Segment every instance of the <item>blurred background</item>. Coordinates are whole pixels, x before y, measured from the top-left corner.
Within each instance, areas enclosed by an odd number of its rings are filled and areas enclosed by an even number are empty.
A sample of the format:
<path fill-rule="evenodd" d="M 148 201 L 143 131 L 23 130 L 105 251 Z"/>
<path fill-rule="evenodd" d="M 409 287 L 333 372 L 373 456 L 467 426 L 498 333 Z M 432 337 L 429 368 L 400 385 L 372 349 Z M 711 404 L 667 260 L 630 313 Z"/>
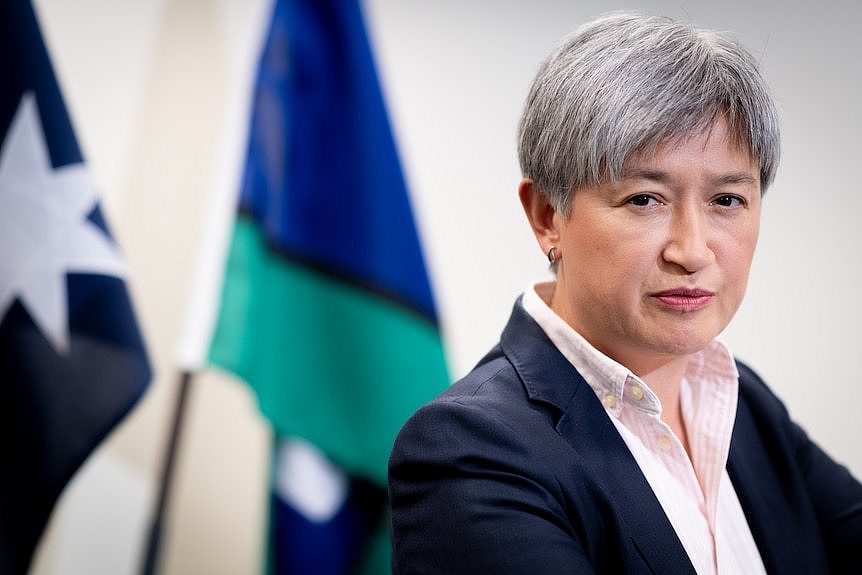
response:
<path fill-rule="evenodd" d="M 858 222 L 862 78 L 857 61 L 862 3 L 795 3 L 728 0 L 713 3 L 676 1 L 365 0 L 363 8 L 440 315 L 451 377 L 460 377 L 496 342 L 513 302 L 529 281 L 547 276 L 546 263 L 525 222 L 515 193 L 519 177 L 515 149 L 515 129 L 522 101 L 537 65 L 562 36 L 590 17 L 611 9 L 640 9 L 731 32 L 757 56 L 778 103 L 784 136 L 781 168 L 766 198 L 760 243 L 746 301 L 724 337 L 734 351 L 757 370 L 787 404 L 792 414 L 831 455 L 862 477 L 862 453 L 858 441 L 862 408 L 862 377 L 854 364 L 859 345 L 862 226 Z M 137 573 L 156 494 L 180 367 L 189 341 L 188 308 L 201 297 L 196 286 L 197 259 L 206 248 L 208 223 L 219 200 L 236 193 L 244 150 L 252 84 L 271 8 L 268 0 L 33 0 L 34 5 L 85 157 L 102 193 L 104 209 L 130 265 L 128 281 L 156 373 L 145 399 L 76 474 L 57 505 L 32 567 L 32 575 Z M 165 575 L 257 573 L 263 565 L 271 431 L 258 413 L 255 398 L 241 381 L 209 368 L 194 379 L 169 505 L 161 565 Z"/>

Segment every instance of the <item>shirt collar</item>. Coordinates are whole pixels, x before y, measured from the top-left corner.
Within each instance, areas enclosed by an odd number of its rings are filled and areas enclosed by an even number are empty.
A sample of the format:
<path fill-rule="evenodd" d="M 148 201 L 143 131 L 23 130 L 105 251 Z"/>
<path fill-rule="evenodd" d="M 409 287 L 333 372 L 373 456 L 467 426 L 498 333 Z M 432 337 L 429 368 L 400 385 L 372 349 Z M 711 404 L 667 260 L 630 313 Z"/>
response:
<path fill-rule="evenodd" d="M 531 283 L 525 290 L 522 300 L 522 307 L 537 323 L 560 352 L 577 370 L 593 390 L 608 412 L 618 418 L 625 404 L 641 411 L 659 416 L 661 412 L 661 402 L 649 386 L 627 368 L 598 350 L 551 309 L 545 298 L 549 301 L 554 288 L 554 282 Z M 712 380 L 731 380 L 736 383 L 738 375 L 733 357 L 728 348 L 721 341 L 713 340 L 703 351 L 693 354 L 688 364 L 684 383 L 701 381 L 705 378 Z"/>

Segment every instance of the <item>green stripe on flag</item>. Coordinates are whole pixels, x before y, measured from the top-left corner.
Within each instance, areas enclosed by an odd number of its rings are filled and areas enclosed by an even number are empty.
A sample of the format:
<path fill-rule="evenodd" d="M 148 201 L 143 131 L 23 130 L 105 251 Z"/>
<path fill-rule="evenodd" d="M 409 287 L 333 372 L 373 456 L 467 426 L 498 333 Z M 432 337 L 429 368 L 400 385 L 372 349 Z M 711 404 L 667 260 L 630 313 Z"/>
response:
<path fill-rule="evenodd" d="M 221 312 L 210 354 L 211 361 L 236 373 L 254 387 L 263 413 L 273 422 L 277 434 L 303 437 L 321 448 L 336 463 L 349 472 L 386 485 L 386 466 L 391 445 L 405 418 L 449 383 L 439 333 L 431 322 L 382 297 L 315 272 L 268 249 L 261 231 L 249 220 L 241 218 L 236 221 L 225 281 Z"/>

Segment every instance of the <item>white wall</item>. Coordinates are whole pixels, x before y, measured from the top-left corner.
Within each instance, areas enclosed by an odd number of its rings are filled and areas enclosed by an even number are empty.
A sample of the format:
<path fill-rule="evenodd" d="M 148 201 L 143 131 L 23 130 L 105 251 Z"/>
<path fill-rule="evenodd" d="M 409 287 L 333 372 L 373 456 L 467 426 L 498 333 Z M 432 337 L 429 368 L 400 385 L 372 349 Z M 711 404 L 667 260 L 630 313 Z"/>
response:
<path fill-rule="evenodd" d="M 516 196 L 518 177 L 513 136 L 520 106 L 537 63 L 565 33 L 589 17 L 611 8 L 642 8 L 733 32 L 759 57 L 778 102 L 783 123 L 784 152 L 779 175 L 766 200 L 760 246 L 746 302 L 726 334 L 726 341 L 768 380 L 800 422 L 830 452 L 862 477 L 862 450 L 856 445 L 862 378 L 854 368 L 862 306 L 856 292 L 862 272 L 856 158 L 860 153 L 862 81 L 856 59 L 861 49 L 856 27 L 862 18 L 862 5 L 846 3 L 837 11 L 818 4 L 726 0 L 709 5 L 679 0 L 655 1 L 368 0 L 366 12 L 442 316 L 444 336 L 454 375 L 461 375 L 495 342 L 515 297 L 530 280 L 546 275 L 545 263 L 521 215 Z M 268 10 L 266 0 L 35 0 L 82 146 L 105 196 L 106 209 L 132 266 L 132 286 L 158 375 L 145 401 L 80 473 L 62 498 L 32 573 L 136 573 L 148 505 L 152 503 L 175 385 L 176 357 L 193 269 L 210 198 L 231 185 L 236 169 L 228 158 L 242 145 L 235 133 L 257 49 L 257 37 Z M 195 383 L 166 538 L 164 573 L 252 573 L 259 566 L 269 430 L 256 418 L 254 402 L 242 384 L 212 372 Z"/>

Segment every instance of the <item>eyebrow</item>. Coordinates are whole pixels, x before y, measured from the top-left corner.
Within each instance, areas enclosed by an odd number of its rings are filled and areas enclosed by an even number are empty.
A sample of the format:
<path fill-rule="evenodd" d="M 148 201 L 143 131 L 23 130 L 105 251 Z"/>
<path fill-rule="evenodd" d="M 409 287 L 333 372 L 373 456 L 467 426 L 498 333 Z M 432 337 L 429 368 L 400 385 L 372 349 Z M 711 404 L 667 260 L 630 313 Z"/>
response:
<path fill-rule="evenodd" d="M 633 180 L 638 179 L 652 181 L 660 183 L 666 183 L 671 179 L 668 173 L 658 170 L 654 170 L 646 168 L 630 168 L 624 170 L 621 176 L 620 180 Z M 718 185 L 756 184 L 758 180 L 745 172 L 733 172 L 716 176 L 713 180 L 713 184 Z"/>
<path fill-rule="evenodd" d="M 661 183 L 665 182 L 670 179 L 667 173 L 657 170 L 652 170 L 644 168 L 625 168 L 620 177 L 621 180 L 632 180 L 639 179 L 653 181 Z"/>

